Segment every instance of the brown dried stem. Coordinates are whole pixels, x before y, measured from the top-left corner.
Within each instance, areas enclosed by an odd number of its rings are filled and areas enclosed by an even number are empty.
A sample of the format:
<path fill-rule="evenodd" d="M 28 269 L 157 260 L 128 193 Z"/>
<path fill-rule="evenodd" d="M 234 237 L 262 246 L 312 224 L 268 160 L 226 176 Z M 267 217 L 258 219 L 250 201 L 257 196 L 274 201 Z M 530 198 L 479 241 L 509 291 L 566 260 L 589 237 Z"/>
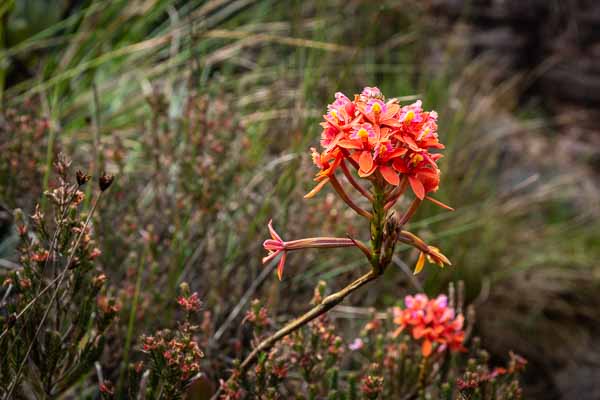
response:
<path fill-rule="evenodd" d="M 337 179 L 333 173 L 329 176 L 331 184 L 335 190 L 345 203 L 349 206 L 360 215 L 368 219 L 372 219 L 372 214 L 358 206 L 354 202 L 348 195 L 343 188 L 340 183 Z"/>
<path fill-rule="evenodd" d="M 343 159 L 340 165 L 344 174 L 351 185 L 365 197 L 371 202 L 373 202 L 373 197 L 371 193 L 365 188 L 357 182 L 348 168 L 344 160 Z"/>

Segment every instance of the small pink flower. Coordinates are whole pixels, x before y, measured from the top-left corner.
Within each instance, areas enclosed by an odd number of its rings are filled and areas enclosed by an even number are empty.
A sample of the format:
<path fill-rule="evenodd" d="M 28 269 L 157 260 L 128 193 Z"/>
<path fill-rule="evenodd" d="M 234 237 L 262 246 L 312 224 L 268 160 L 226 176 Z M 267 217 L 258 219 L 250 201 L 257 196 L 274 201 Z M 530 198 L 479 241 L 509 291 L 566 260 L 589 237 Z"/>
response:
<path fill-rule="evenodd" d="M 460 313 L 456 318 L 454 309 L 448 306 L 448 300 L 445 295 L 441 295 L 434 299 L 429 299 L 425 294 L 418 294 L 414 296 L 407 296 L 405 299 L 405 310 L 398 308 L 394 309 L 394 322 L 400 326 L 396 331 L 396 335 L 408 328 L 411 332 L 413 339 L 422 341 L 422 353 L 424 357 L 428 357 L 432 353 L 434 344 L 437 344 L 437 352 L 443 352 L 448 348 L 452 351 L 464 351 L 463 344 L 465 333 L 463 329 L 464 318 Z"/>
<path fill-rule="evenodd" d="M 89 257 L 91 258 L 89 259 L 94 259 L 98 257 L 102 254 L 101 250 L 97 248 L 94 248 L 91 252 Z"/>
<path fill-rule="evenodd" d="M 372 97 L 367 104 L 367 110 L 366 108 L 367 113 L 371 114 L 375 114 L 378 115 L 383 114 L 387 111 L 387 107 L 385 103 L 379 99 L 373 98 Z"/>
<path fill-rule="evenodd" d="M 201 307 L 201 303 L 198 295 L 195 291 L 191 296 L 188 297 L 180 296 L 177 301 L 180 306 L 182 306 L 183 309 L 188 312 L 199 311 Z"/>
<path fill-rule="evenodd" d="M 283 240 L 274 229 L 272 225 L 272 220 L 270 220 L 268 224 L 268 229 L 272 239 L 268 239 L 264 241 L 263 246 L 269 253 L 266 257 L 263 257 L 262 262 L 264 264 L 270 261 L 276 257 L 281 253 L 282 255 L 277 267 L 277 272 L 279 280 L 281 280 L 285 263 L 287 257 L 287 253 L 285 251 L 285 244 Z"/>
<path fill-rule="evenodd" d="M 355 351 L 362 349 L 364 347 L 364 343 L 361 338 L 356 338 L 348 347 L 350 350 Z"/>
<path fill-rule="evenodd" d="M 353 104 L 347 96 L 340 92 L 337 92 L 335 95 L 336 100 L 332 103 L 327 106 L 328 111 L 327 116 L 335 121 L 346 120 L 345 116 L 352 113 L 348 112 L 354 109 Z"/>
<path fill-rule="evenodd" d="M 402 107 L 399 114 L 399 118 L 398 118 L 400 122 L 409 123 L 419 123 L 423 121 L 423 115 L 422 102 L 423 101 L 419 100 L 412 104 Z"/>
<path fill-rule="evenodd" d="M 370 99 L 375 98 L 379 99 L 384 98 L 380 89 L 376 87 L 365 87 L 361 93 L 360 98 L 360 100 L 366 102 Z"/>

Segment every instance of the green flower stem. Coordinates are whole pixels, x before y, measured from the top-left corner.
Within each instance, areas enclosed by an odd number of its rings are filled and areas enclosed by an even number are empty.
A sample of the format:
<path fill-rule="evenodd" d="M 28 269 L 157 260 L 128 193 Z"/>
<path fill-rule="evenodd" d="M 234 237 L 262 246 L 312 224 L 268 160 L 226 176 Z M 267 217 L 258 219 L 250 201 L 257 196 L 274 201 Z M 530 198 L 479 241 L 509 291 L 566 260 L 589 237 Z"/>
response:
<path fill-rule="evenodd" d="M 374 182 L 374 197 L 371 224 L 370 228 L 371 232 L 371 248 L 372 252 L 371 261 L 371 265 L 377 274 L 381 274 L 385 266 L 381 265 L 381 253 L 383 244 L 384 232 L 384 227 L 387 213 L 385 209 L 385 190 L 378 182 Z"/>

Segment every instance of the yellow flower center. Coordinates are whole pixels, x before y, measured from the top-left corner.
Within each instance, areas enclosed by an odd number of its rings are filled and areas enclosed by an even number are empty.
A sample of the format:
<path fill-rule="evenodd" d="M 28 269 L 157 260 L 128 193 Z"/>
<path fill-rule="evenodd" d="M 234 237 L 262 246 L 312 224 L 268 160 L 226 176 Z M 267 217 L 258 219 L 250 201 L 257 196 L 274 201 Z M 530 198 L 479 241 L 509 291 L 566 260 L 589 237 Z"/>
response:
<path fill-rule="evenodd" d="M 427 136 L 429 134 L 430 130 L 430 128 L 425 128 L 418 137 L 417 140 L 422 140 L 422 138 Z"/>
<path fill-rule="evenodd" d="M 412 158 L 411 163 L 415 166 L 420 163 L 420 162 L 424 160 L 424 158 L 423 156 L 419 154 L 415 154 Z"/>
<path fill-rule="evenodd" d="M 412 121 L 412 120 L 415 116 L 414 110 L 413 112 L 412 110 L 408 112 L 407 113 L 404 119 L 404 122 L 408 122 Z"/>
<path fill-rule="evenodd" d="M 358 134 L 359 137 L 363 139 L 367 138 L 369 135 L 368 131 L 364 128 L 360 128 L 357 134 Z"/>
<path fill-rule="evenodd" d="M 375 102 L 372 106 L 372 111 L 375 113 L 380 113 L 381 111 L 381 105 L 377 102 Z"/>

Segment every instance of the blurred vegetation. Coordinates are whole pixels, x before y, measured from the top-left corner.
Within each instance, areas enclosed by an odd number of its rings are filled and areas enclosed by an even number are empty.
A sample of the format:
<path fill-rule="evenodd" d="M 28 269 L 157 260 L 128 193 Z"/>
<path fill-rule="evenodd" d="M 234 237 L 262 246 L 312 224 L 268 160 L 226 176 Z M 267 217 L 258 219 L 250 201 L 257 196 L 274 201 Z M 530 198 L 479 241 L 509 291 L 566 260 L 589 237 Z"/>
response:
<path fill-rule="evenodd" d="M 388 279 L 350 301 L 360 307 L 386 307 L 424 286 L 427 292 L 435 295 L 451 281 L 465 280 L 468 299 L 476 305 L 484 344 L 499 356 L 512 349 L 532 360 L 528 391 L 557 396 L 556 374 L 590 346 L 599 322 L 600 237 L 598 177 L 585 162 L 570 156 L 554 133 L 561 123 L 519 103 L 520 76 L 499 80 L 493 57 L 470 58 L 460 25 L 446 25 L 427 12 L 425 1 L 365 1 L 149 0 L 71 1 L 18 0 L 0 5 L 0 93 L 4 111 L 48 119 L 47 131 L 42 139 L 15 128 L 10 116 L 0 118 L 0 204 L 32 213 L 35 200 L 49 186 L 51 165 L 60 150 L 74 158 L 74 164 L 96 176 L 104 170 L 117 175 L 109 200 L 95 215 L 94 228 L 102 256 L 98 258 L 123 304 L 120 324 L 114 328 L 110 347 L 133 353 L 126 360 L 139 358 L 132 343 L 123 343 L 129 324 L 139 335 L 170 323 L 178 284 L 187 280 L 211 313 L 214 333 L 205 350 L 211 380 L 222 375 L 234 355 L 231 345 L 250 341 L 240 323 L 252 297 L 265 298 L 281 322 L 307 307 L 315 283 L 322 278 L 335 287 L 360 273 L 364 267 L 341 251 L 290 258 L 283 283 L 275 281 L 271 266 L 261 267 L 262 243 L 270 217 L 286 238 L 302 237 L 317 231 L 343 235 L 355 231 L 354 220 L 326 190 L 310 202 L 301 199 L 313 182 L 308 148 L 317 144 L 320 118 L 336 90 L 351 95 L 373 84 L 407 102 L 421 97 L 426 108 L 439 110 L 441 141 L 447 144 L 438 199 L 457 208 L 452 214 L 430 206 L 422 207 L 410 229 L 443 249 L 454 265 L 445 271 L 430 268 L 416 280 L 407 273 L 418 255 L 406 250 L 399 254 L 397 270 L 388 270 Z M 124 354 L 110 351 L 102 360 L 105 374 L 117 382 Z"/>

